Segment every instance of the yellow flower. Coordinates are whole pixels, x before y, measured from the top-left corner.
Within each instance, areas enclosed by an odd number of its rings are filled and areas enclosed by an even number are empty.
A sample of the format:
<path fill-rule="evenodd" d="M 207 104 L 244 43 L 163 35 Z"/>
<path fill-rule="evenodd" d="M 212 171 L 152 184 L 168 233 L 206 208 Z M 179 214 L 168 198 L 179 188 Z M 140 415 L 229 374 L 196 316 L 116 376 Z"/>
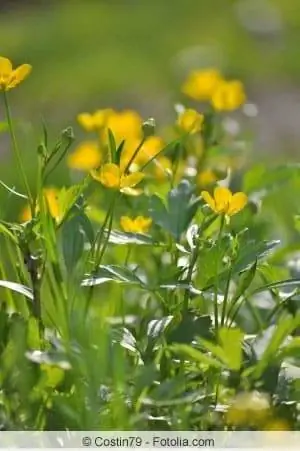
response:
<path fill-rule="evenodd" d="M 45 188 L 44 191 L 44 197 L 47 203 L 48 208 L 51 216 L 57 220 L 61 218 L 61 212 L 59 206 L 58 198 L 59 190 L 55 188 Z M 31 210 L 29 206 L 30 205 L 26 205 L 21 212 L 20 217 L 20 221 L 22 222 L 26 222 L 32 219 Z M 36 208 L 36 214 L 39 210 L 39 204 Z"/>
<path fill-rule="evenodd" d="M 275 418 L 273 419 L 272 419 L 265 424 L 263 429 L 267 431 L 290 431 L 291 429 L 290 425 L 289 424 L 286 420 L 282 419 Z"/>
<path fill-rule="evenodd" d="M 228 410 L 226 418 L 228 423 L 238 426 L 245 426 L 249 425 L 260 426 L 265 423 L 270 416 L 271 412 L 271 408 L 269 398 L 268 396 L 263 394 L 256 391 L 245 393 L 241 393 L 236 396 Z"/>
<path fill-rule="evenodd" d="M 235 80 L 233 81 L 224 81 L 218 85 L 212 96 L 211 102 L 215 110 L 222 111 L 231 111 L 235 110 L 245 103 L 246 97 L 243 84 L 239 81 Z"/>
<path fill-rule="evenodd" d="M 181 130 L 187 133 L 194 134 L 200 131 L 201 130 L 204 119 L 204 115 L 203 115 L 192 109 L 186 109 L 184 112 L 179 115 L 177 122 L 178 125 Z"/>
<path fill-rule="evenodd" d="M 133 165 L 141 166 L 147 163 L 151 159 L 157 155 L 164 147 L 164 143 L 161 138 L 156 136 L 148 137 L 132 161 Z M 125 168 L 133 156 L 136 150 L 140 144 L 139 140 L 131 143 L 130 147 L 125 145 L 121 157 L 121 161 L 120 166 Z"/>
<path fill-rule="evenodd" d="M 200 101 L 209 101 L 218 83 L 222 80 L 222 76 L 218 70 L 209 68 L 204 70 L 198 70 L 191 72 L 184 84 L 183 83 L 182 92 L 193 99 Z"/>
<path fill-rule="evenodd" d="M 152 219 L 147 217 L 139 216 L 134 219 L 131 218 L 127 216 L 122 216 L 120 219 L 120 223 L 122 228 L 125 232 L 134 233 L 146 233 L 148 232 L 150 228 L 152 223 Z"/>
<path fill-rule="evenodd" d="M 30 73 L 32 69 L 32 66 L 28 64 L 23 64 L 13 70 L 12 64 L 10 60 L 4 57 L 0 57 L 0 90 L 7 91 L 15 87 L 27 77 Z"/>
<path fill-rule="evenodd" d="M 154 171 L 154 175 L 159 181 L 163 180 L 167 177 L 167 173 L 171 174 L 172 170 L 172 164 L 171 160 L 167 157 L 163 156 L 160 156 L 154 163 L 155 166 Z"/>
<path fill-rule="evenodd" d="M 217 181 L 218 179 L 217 174 L 216 176 L 215 172 L 210 169 L 206 169 L 199 173 L 197 177 L 197 182 L 199 186 L 204 187 L 211 185 Z"/>
<path fill-rule="evenodd" d="M 77 119 L 80 125 L 87 131 L 95 131 L 100 130 L 106 125 L 109 115 L 113 113 L 113 109 L 103 109 L 101 110 L 97 110 L 96 112 L 92 113 L 82 113 L 77 116 Z"/>
<path fill-rule="evenodd" d="M 133 195 L 137 195 L 141 194 L 142 190 L 132 189 L 143 180 L 144 176 L 143 172 L 135 172 L 127 175 L 123 173 L 120 167 L 115 164 L 111 163 L 107 163 L 102 166 L 99 170 L 95 170 L 91 172 L 92 177 L 106 187 L 112 189 L 118 190 L 124 194 Z"/>
<path fill-rule="evenodd" d="M 201 195 L 206 202 L 215 213 L 221 214 L 225 214 L 231 216 L 237 213 L 244 208 L 248 200 L 247 196 L 243 192 L 239 192 L 234 194 L 227 188 L 223 187 L 216 187 L 214 191 L 214 198 L 206 191 L 202 191 Z"/>
<path fill-rule="evenodd" d="M 130 146 L 131 143 L 135 143 L 137 140 L 141 140 L 142 136 L 142 120 L 138 113 L 134 111 L 130 110 L 124 110 L 126 111 L 118 112 L 114 111 L 109 114 L 106 125 L 107 128 L 111 129 L 115 139 L 117 147 L 124 140 L 126 141 L 126 145 Z M 103 139 L 107 141 L 107 132 Z"/>
<path fill-rule="evenodd" d="M 91 141 L 87 141 L 82 143 L 77 147 L 73 153 L 69 154 L 67 161 L 68 166 L 72 169 L 84 171 L 89 171 L 96 168 L 100 166 L 102 158 L 102 156 L 99 150 L 96 142 Z"/>

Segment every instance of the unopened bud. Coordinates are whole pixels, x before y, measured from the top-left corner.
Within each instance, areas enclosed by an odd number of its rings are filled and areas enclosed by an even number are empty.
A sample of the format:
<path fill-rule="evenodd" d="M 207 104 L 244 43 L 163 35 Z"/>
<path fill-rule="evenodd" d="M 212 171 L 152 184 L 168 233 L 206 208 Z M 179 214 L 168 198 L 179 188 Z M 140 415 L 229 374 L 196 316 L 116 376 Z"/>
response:
<path fill-rule="evenodd" d="M 153 136 L 155 133 L 156 124 L 154 118 L 149 118 L 149 119 L 144 122 L 143 121 L 142 128 L 144 134 L 144 137 L 147 138 Z"/>

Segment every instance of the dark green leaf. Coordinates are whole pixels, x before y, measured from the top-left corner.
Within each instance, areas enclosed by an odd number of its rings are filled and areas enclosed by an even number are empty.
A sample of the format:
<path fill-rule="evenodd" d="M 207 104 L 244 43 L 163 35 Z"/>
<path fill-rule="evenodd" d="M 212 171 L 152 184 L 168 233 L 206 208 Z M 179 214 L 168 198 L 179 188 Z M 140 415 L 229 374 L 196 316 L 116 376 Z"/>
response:
<path fill-rule="evenodd" d="M 144 288 L 145 286 L 143 282 L 131 271 L 125 267 L 114 265 L 101 265 L 95 276 L 86 279 L 82 281 L 82 286 L 95 286 L 100 285 L 104 283 L 114 281 L 118 283 L 122 283 L 134 285 L 137 285 Z"/>

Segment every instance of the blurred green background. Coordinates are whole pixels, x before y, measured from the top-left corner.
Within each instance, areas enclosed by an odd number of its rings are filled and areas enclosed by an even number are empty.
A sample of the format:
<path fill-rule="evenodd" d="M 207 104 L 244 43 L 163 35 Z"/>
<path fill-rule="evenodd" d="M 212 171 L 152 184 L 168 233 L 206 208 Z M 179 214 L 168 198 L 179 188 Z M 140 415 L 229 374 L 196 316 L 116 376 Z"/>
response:
<path fill-rule="evenodd" d="M 227 76 L 244 80 L 250 101 L 257 106 L 246 108 L 246 128 L 253 138 L 253 152 L 258 157 L 267 151 L 288 157 L 296 155 L 300 136 L 300 61 L 299 57 L 300 35 L 300 15 L 299 0 L 112 0 L 2 1 L 0 17 L 1 55 L 11 58 L 16 65 L 27 62 L 34 66 L 30 78 L 10 94 L 15 117 L 20 120 L 19 135 L 28 171 L 33 170 L 33 156 L 41 134 L 41 118 L 46 121 L 53 140 L 62 128 L 73 124 L 79 140 L 82 135 L 74 119 L 79 112 L 110 106 L 117 108 L 136 108 L 144 118 L 154 116 L 161 126 L 174 118 L 173 104 L 181 99 L 180 86 L 187 73 L 195 67 L 218 66 Z M 0 141 L 2 161 L 0 175 L 7 184 L 14 184 L 18 181 L 9 153 L 8 136 L 2 136 Z M 61 169 L 57 176 L 61 183 L 68 184 L 68 173 Z M 8 195 L 0 191 L 1 200 Z"/>

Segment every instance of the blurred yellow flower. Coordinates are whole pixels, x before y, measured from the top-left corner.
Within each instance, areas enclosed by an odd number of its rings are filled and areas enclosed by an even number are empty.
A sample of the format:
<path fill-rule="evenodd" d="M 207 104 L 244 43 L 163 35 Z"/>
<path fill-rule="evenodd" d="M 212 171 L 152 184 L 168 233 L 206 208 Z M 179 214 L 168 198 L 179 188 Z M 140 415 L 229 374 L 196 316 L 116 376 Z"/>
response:
<path fill-rule="evenodd" d="M 224 187 L 216 187 L 214 190 L 214 194 L 213 198 L 207 191 L 202 191 L 201 195 L 206 202 L 215 213 L 231 216 L 237 213 L 243 209 L 247 203 L 248 199 L 246 195 L 242 192 L 240 192 L 233 194 L 228 188 Z"/>
<path fill-rule="evenodd" d="M 211 101 L 212 105 L 216 111 L 231 111 L 235 110 L 245 103 L 246 97 L 243 84 L 239 81 L 235 80 L 233 81 L 224 81 L 218 84 L 212 96 Z"/>
<path fill-rule="evenodd" d="M 168 172 L 171 176 L 172 170 L 172 164 L 171 160 L 167 157 L 163 156 L 160 156 L 154 163 L 154 177 L 160 181 L 164 180 L 167 176 Z"/>
<path fill-rule="evenodd" d="M 68 155 L 67 162 L 68 167 L 72 169 L 84 171 L 89 171 L 96 168 L 100 166 L 102 158 L 102 156 L 98 148 L 97 142 L 91 141 L 87 141 L 82 143 L 76 148 L 74 152 Z"/>
<path fill-rule="evenodd" d="M 277 418 L 274 418 L 270 420 L 265 424 L 263 429 L 266 431 L 287 431 L 291 430 L 291 428 L 289 424 L 286 420 Z"/>
<path fill-rule="evenodd" d="M 113 109 L 104 109 L 100 110 L 95 111 L 97 112 L 91 113 L 82 113 L 77 116 L 77 117 L 78 122 L 87 132 L 100 130 L 106 125 L 109 115 L 113 113 Z"/>
<path fill-rule="evenodd" d="M 47 203 L 48 208 L 51 216 L 57 220 L 59 220 L 62 212 L 60 211 L 58 199 L 59 191 L 57 188 L 45 188 L 44 191 L 44 197 Z M 20 217 L 20 221 L 22 222 L 26 222 L 32 219 L 31 211 L 29 205 L 26 205 L 21 212 Z M 36 210 L 36 214 L 39 210 L 39 206 L 37 206 Z"/>
<path fill-rule="evenodd" d="M 196 110 L 192 109 L 186 109 L 185 111 L 178 116 L 177 124 L 181 130 L 187 133 L 194 134 L 200 131 L 201 130 L 204 119 L 204 115 L 197 112 Z"/>
<path fill-rule="evenodd" d="M 215 172 L 210 169 L 206 169 L 199 173 L 197 177 L 197 184 L 201 187 L 206 187 L 213 184 L 214 183 L 218 180 L 218 178 Z"/>
<path fill-rule="evenodd" d="M 219 71 L 213 68 L 209 68 L 204 70 L 197 70 L 190 73 L 182 87 L 182 92 L 188 96 L 195 100 L 202 101 L 209 101 L 212 95 L 215 90 L 218 83 L 222 82 L 222 77 Z"/>
<path fill-rule="evenodd" d="M 160 137 L 156 136 L 152 136 L 152 137 L 147 138 L 138 154 L 139 159 L 141 164 L 145 164 L 146 163 L 152 158 L 156 156 L 164 147 L 165 146 L 163 141 Z"/>
<path fill-rule="evenodd" d="M 152 219 L 147 217 L 139 216 L 135 218 L 134 219 L 127 216 L 122 216 L 120 219 L 120 223 L 122 228 L 125 232 L 134 233 L 146 233 L 148 232 L 150 228 L 152 223 Z"/>
<path fill-rule="evenodd" d="M 138 113 L 132 110 L 126 110 L 119 112 L 114 111 L 109 114 L 107 120 L 106 127 L 111 129 L 118 147 L 124 139 L 130 148 L 130 144 L 142 139 L 142 120 Z M 107 134 L 102 138 L 107 142 Z"/>
<path fill-rule="evenodd" d="M 141 191 L 133 188 L 142 181 L 145 175 L 141 172 L 135 172 L 127 175 L 123 173 L 122 169 L 118 165 L 111 163 L 107 163 L 102 166 L 99 170 L 94 170 L 90 173 L 94 179 L 98 181 L 104 186 L 108 188 L 118 190 L 124 194 L 133 195 L 138 195 L 142 193 L 142 189 Z"/>
<path fill-rule="evenodd" d="M 10 60 L 4 57 L 0 57 L 0 90 L 7 91 L 15 87 L 27 77 L 30 73 L 32 69 L 32 66 L 28 64 L 23 64 L 13 70 L 12 64 Z"/>
<path fill-rule="evenodd" d="M 236 396 L 228 410 L 226 417 L 227 423 L 232 425 L 239 426 L 245 426 L 249 425 L 254 426 L 262 426 L 267 420 L 270 417 L 271 411 L 270 401 L 268 396 L 256 391 L 251 392 L 247 392 L 241 393 Z"/>

